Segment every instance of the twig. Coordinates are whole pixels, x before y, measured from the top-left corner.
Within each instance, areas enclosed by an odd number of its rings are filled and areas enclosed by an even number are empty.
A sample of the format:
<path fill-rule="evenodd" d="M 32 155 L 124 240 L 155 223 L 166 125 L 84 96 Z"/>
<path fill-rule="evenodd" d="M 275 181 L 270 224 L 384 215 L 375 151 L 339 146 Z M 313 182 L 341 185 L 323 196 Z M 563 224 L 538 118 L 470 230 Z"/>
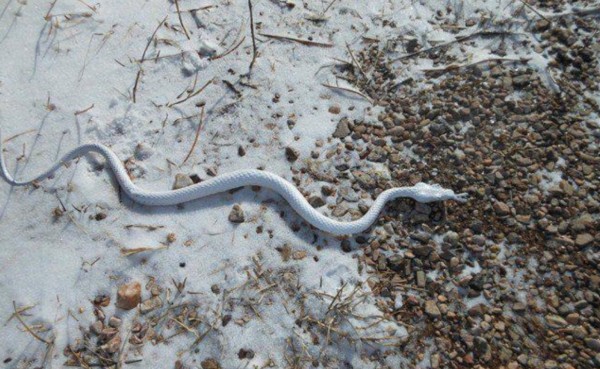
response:
<path fill-rule="evenodd" d="M 197 143 L 201 129 L 203 125 L 204 111 L 204 106 L 202 106 L 200 116 L 200 121 L 197 128 L 195 137 L 192 145 L 186 157 L 183 161 L 181 165 L 182 167 L 190 157 Z"/>
<path fill-rule="evenodd" d="M 543 15 L 529 4 L 525 1 L 524 0 L 520 0 L 521 3 L 525 6 L 531 10 L 537 15 L 543 19 L 551 23 L 551 22 L 548 18 Z"/>
<path fill-rule="evenodd" d="M 76 116 L 84 113 L 92 109 L 93 107 L 94 109 L 95 104 L 92 104 L 91 106 L 83 110 L 77 111 L 73 114 Z"/>
<path fill-rule="evenodd" d="M 58 0 L 54 0 L 51 5 L 48 11 L 44 17 L 44 20 L 48 21 L 52 18 L 50 14 L 53 9 L 55 5 Z"/>
<path fill-rule="evenodd" d="M 331 7 L 337 0 L 332 0 L 334 1 L 331 1 L 327 7 L 325 9 L 322 14 L 324 15 Z"/>
<path fill-rule="evenodd" d="M 163 246 L 159 247 L 149 247 L 129 248 L 121 248 L 120 252 L 122 256 L 129 256 L 148 251 L 154 251 L 161 250 L 167 248 L 167 246 Z"/>
<path fill-rule="evenodd" d="M 30 129 L 32 130 L 25 131 L 12 136 L 4 140 L 3 139 L 3 143 L 9 142 L 10 141 L 22 135 L 24 135 L 30 133 L 38 131 L 35 129 Z"/>
<path fill-rule="evenodd" d="M 182 19 L 180 10 L 178 0 L 174 0 L 178 16 L 180 24 L 182 27 L 184 32 L 187 39 L 190 40 L 190 37 L 184 24 Z"/>
<path fill-rule="evenodd" d="M 24 327 L 33 337 L 42 342 L 48 345 L 52 344 L 52 341 L 49 341 L 42 338 L 38 335 L 25 323 L 17 309 L 15 301 L 13 300 L 14 315 Z"/>
<path fill-rule="evenodd" d="M 322 85 L 325 87 L 327 87 L 333 89 L 337 89 L 351 93 L 356 94 L 362 97 L 371 103 L 373 103 L 373 101 L 366 95 L 359 91 L 348 88 L 331 85 L 323 83 Z"/>
<path fill-rule="evenodd" d="M 362 67 L 359 63 L 355 58 L 352 52 L 348 43 L 346 43 L 346 46 L 348 51 L 350 55 L 352 60 L 356 65 L 365 78 L 369 79 L 368 78 L 365 72 Z"/>
<path fill-rule="evenodd" d="M 301 39 L 289 36 L 276 35 L 272 34 L 264 33 L 259 33 L 259 35 L 266 37 L 283 40 L 286 40 L 300 43 L 309 46 L 329 47 L 333 47 L 334 45 L 330 43 L 327 43 Z"/>
<path fill-rule="evenodd" d="M 141 63 L 143 63 L 145 59 L 147 51 L 154 38 L 156 34 L 159 29 L 167 19 L 166 15 L 156 28 L 152 34 L 145 47 L 141 58 Z M 141 64 L 136 75 L 136 78 L 133 89 L 132 96 L 133 103 L 136 103 L 136 95 L 139 82 L 141 78 L 142 72 Z"/>
<path fill-rule="evenodd" d="M 182 103 L 195 96 L 196 96 L 202 92 L 207 86 L 213 82 L 214 78 L 206 82 L 201 88 L 194 92 L 189 94 L 184 98 L 173 103 L 170 103 L 166 106 L 170 107 Z"/>
<path fill-rule="evenodd" d="M 228 50 L 223 53 L 209 58 L 211 61 L 219 59 L 228 55 L 234 51 L 242 44 L 245 39 L 245 35 L 237 44 Z"/>
<path fill-rule="evenodd" d="M 253 15 L 252 4 L 251 0 L 248 0 L 248 3 L 250 15 L 250 24 L 252 40 L 253 50 L 253 56 L 251 62 L 249 66 L 249 70 L 248 74 L 252 73 L 251 72 L 256 59 L 257 51 L 256 43 L 255 38 L 254 26 Z"/>

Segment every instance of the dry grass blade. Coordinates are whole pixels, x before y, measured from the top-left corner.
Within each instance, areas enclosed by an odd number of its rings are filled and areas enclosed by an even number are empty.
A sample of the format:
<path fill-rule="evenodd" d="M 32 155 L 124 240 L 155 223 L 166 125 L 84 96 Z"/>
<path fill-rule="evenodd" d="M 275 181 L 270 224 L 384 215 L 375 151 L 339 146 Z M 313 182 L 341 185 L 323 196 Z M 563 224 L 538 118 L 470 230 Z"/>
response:
<path fill-rule="evenodd" d="M 197 128 L 195 137 L 192 145 L 186 157 L 183 161 L 181 165 L 181 166 L 185 164 L 186 162 L 191 156 L 197 143 L 201 129 L 203 125 L 204 117 L 204 106 L 202 106 L 200 116 L 200 121 Z"/>
<path fill-rule="evenodd" d="M 156 251 L 160 250 L 165 249 L 168 247 L 166 246 L 161 246 L 159 247 L 149 247 L 129 248 L 121 248 L 120 252 L 122 256 L 129 256 L 137 254 L 143 252 L 152 251 Z"/>
<path fill-rule="evenodd" d="M 201 88 L 196 91 L 189 94 L 184 98 L 174 102 L 167 105 L 169 107 L 182 103 L 188 100 L 193 97 L 197 96 L 198 95 L 207 87 L 214 81 L 214 78 L 204 84 Z"/>
<path fill-rule="evenodd" d="M 36 333 L 25 323 L 20 314 L 18 309 L 17 309 L 15 301 L 13 301 L 14 315 L 24 327 L 33 337 L 47 345 L 51 345 L 53 341 L 49 341 L 41 337 Z"/>
<path fill-rule="evenodd" d="M 259 33 L 259 35 L 266 37 L 283 40 L 291 41 L 300 43 L 309 46 L 329 47 L 333 47 L 334 45 L 330 43 L 320 42 L 302 39 L 296 38 L 296 37 L 277 35 L 265 33 Z"/>
<path fill-rule="evenodd" d="M 368 101 L 372 104 L 374 102 L 368 96 L 359 91 L 348 88 L 337 86 L 327 84 L 323 83 L 322 85 L 325 87 L 344 91 L 358 95 L 362 97 Z"/>
<path fill-rule="evenodd" d="M 179 4 L 178 0 L 174 0 L 178 16 L 179 21 L 182 28 L 187 39 L 190 40 L 190 37 L 182 19 L 181 14 L 180 7 L 179 9 Z"/>
<path fill-rule="evenodd" d="M 251 72 L 256 59 L 257 54 L 257 50 L 255 38 L 254 24 L 253 15 L 252 3 L 251 0 L 248 0 L 248 3 L 250 15 L 250 23 L 252 40 L 253 50 L 253 56 L 251 62 L 249 66 L 249 75 Z"/>

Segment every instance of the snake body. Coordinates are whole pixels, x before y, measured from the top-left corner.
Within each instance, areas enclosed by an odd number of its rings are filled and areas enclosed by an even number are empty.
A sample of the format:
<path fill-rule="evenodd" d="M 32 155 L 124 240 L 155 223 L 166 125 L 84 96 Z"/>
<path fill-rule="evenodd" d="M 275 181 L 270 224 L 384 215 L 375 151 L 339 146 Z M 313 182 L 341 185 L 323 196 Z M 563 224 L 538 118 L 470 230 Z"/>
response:
<path fill-rule="evenodd" d="M 345 235 L 359 233 L 369 228 L 376 219 L 387 202 L 400 197 L 408 197 L 420 202 L 430 202 L 448 200 L 454 200 L 462 202 L 466 200 L 466 194 L 456 194 L 451 190 L 445 189 L 437 185 L 432 185 L 421 183 L 411 187 L 400 187 L 389 189 L 379 195 L 365 215 L 357 220 L 345 222 L 332 219 L 320 213 L 311 206 L 295 186 L 280 176 L 268 172 L 257 170 L 240 170 L 218 176 L 190 186 L 174 190 L 153 192 L 142 189 L 132 182 L 123 164 L 117 155 L 109 148 L 101 144 L 85 144 L 71 150 L 51 166 L 48 170 L 32 179 L 23 181 L 16 180 L 9 172 L 6 165 L 2 148 L 2 139 L 0 134 L 0 160 L 1 174 L 5 181 L 14 186 L 21 186 L 45 179 L 67 162 L 74 159 L 90 153 L 97 153 L 105 157 L 109 166 L 122 189 L 134 202 L 150 206 L 164 206 L 180 204 L 245 186 L 258 186 L 270 189 L 281 195 L 302 218 L 315 227 L 325 232 L 336 235 Z"/>

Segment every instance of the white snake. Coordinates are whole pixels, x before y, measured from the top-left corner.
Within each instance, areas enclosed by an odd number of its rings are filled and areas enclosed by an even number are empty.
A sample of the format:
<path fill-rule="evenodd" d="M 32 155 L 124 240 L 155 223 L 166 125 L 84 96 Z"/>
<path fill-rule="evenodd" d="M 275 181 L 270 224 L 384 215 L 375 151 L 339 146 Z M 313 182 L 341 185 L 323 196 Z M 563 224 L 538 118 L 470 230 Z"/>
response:
<path fill-rule="evenodd" d="M 315 227 L 325 232 L 337 235 L 343 235 L 359 233 L 369 228 L 376 219 L 387 202 L 400 197 L 407 197 L 423 203 L 447 200 L 466 201 L 466 194 L 456 194 L 451 190 L 445 189 L 437 185 L 430 185 L 423 183 L 410 187 L 400 187 L 389 189 L 380 194 L 365 215 L 359 219 L 353 221 L 343 222 L 328 218 L 320 213 L 312 207 L 294 185 L 277 175 L 268 172 L 257 170 L 240 170 L 218 176 L 196 184 L 176 190 L 156 192 L 152 192 L 141 189 L 132 182 L 121 161 L 112 150 L 101 144 L 85 144 L 71 150 L 55 163 L 48 170 L 32 179 L 24 181 L 18 181 L 14 179 L 7 169 L 2 148 L 2 138 L 0 133 L 0 161 L 1 173 L 5 181 L 14 186 L 21 186 L 30 184 L 48 177 L 66 162 L 92 152 L 99 153 L 105 157 L 118 182 L 125 193 L 134 201 L 141 204 L 152 206 L 162 206 L 179 204 L 245 186 L 258 186 L 270 189 L 281 195 L 302 218 Z"/>

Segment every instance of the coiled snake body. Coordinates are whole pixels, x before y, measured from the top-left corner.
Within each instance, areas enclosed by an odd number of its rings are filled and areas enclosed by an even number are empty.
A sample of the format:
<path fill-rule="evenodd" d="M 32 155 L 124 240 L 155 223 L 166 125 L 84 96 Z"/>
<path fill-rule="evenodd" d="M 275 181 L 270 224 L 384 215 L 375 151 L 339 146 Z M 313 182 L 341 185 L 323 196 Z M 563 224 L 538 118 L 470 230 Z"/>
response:
<path fill-rule="evenodd" d="M 387 202 L 400 197 L 408 197 L 420 202 L 430 202 L 448 200 L 453 200 L 462 202 L 466 200 L 466 194 L 456 194 L 451 190 L 445 189 L 437 185 L 430 185 L 423 183 L 410 187 L 400 187 L 389 189 L 380 194 L 365 215 L 357 220 L 345 222 L 335 220 L 323 215 L 312 207 L 294 185 L 277 175 L 268 172 L 257 170 L 241 170 L 221 175 L 216 177 L 190 186 L 175 190 L 154 192 L 144 190 L 135 185 L 129 177 L 120 159 L 112 150 L 102 144 L 85 144 L 71 150 L 55 163 L 46 171 L 32 179 L 24 181 L 15 180 L 8 170 L 4 158 L 2 147 L 2 139 L 0 134 L 0 160 L 1 174 L 5 181 L 14 186 L 28 185 L 35 181 L 44 180 L 66 162 L 92 152 L 100 154 L 106 158 L 108 164 L 124 192 L 135 202 L 150 206 L 162 206 L 179 204 L 245 186 L 258 186 L 267 188 L 276 192 L 282 196 L 302 218 L 315 227 L 325 232 L 337 235 L 343 235 L 359 233 L 367 229 L 375 220 Z"/>

